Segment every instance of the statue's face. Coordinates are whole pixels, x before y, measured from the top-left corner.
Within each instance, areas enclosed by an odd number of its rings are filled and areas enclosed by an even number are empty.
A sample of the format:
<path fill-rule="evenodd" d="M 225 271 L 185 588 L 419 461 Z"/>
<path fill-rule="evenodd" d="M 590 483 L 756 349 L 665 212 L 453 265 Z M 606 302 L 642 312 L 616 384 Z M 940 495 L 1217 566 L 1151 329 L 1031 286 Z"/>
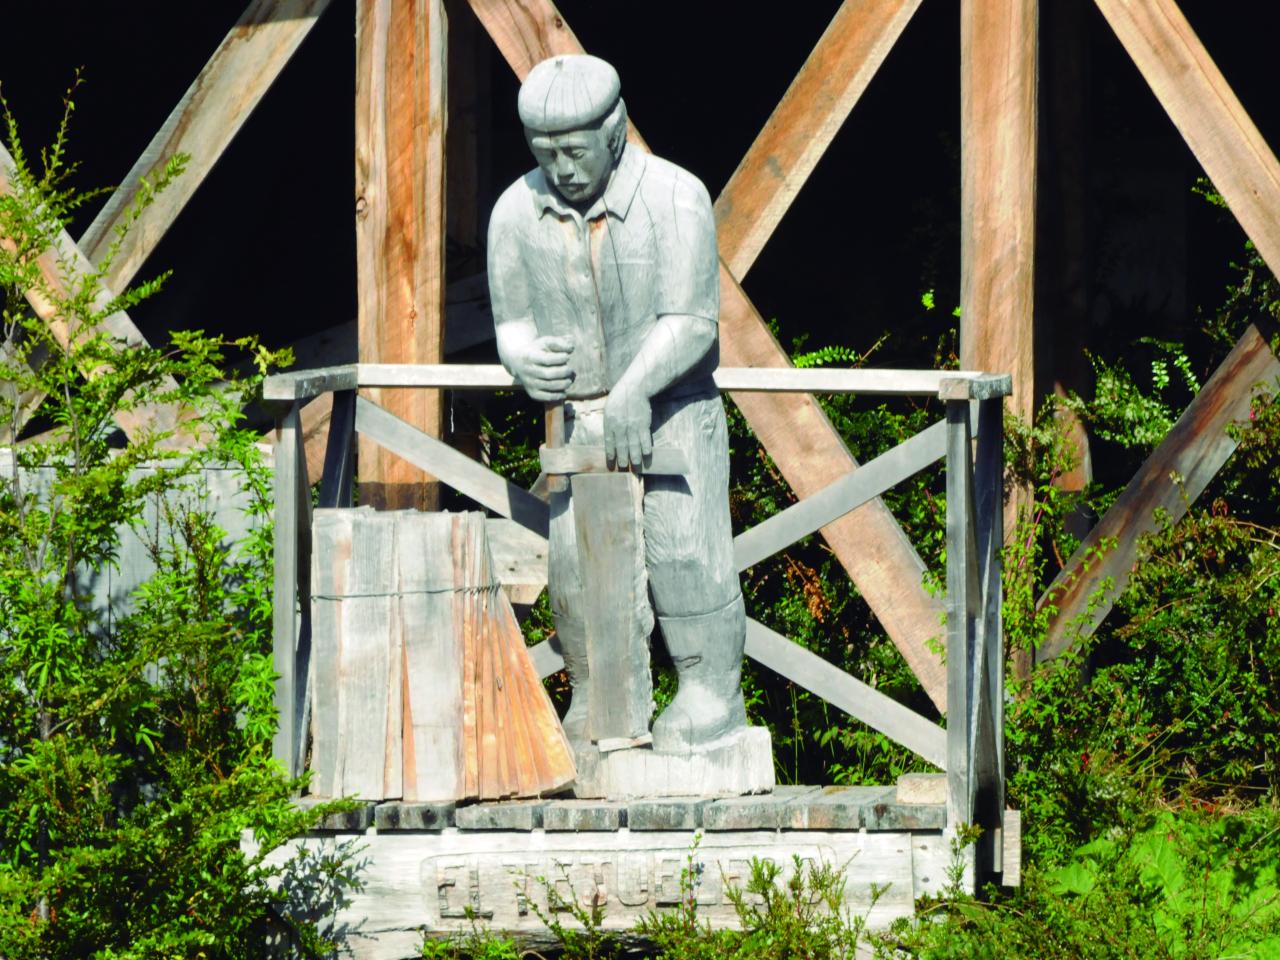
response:
<path fill-rule="evenodd" d="M 590 205 L 605 189 L 614 166 L 614 158 L 603 129 L 596 128 L 549 134 L 526 129 L 526 136 L 533 154 L 549 183 L 572 205 L 584 207 Z"/>

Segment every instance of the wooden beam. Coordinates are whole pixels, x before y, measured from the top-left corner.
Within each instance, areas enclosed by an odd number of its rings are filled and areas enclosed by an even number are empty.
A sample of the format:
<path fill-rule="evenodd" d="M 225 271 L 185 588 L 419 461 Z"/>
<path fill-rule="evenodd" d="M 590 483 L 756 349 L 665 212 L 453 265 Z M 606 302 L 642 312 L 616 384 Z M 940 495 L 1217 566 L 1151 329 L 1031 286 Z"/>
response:
<path fill-rule="evenodd" d="M 447 31 L 443 0 L 358 0 L 356 14 L 356 217 L 358 297 L 358 348 L 360 361 L 379 363 L 436 363 L 442 359 L 444 316 L 446 65 Z M 439 488 L 419 470 L 362 439 L 359 458 L 362 503 L 381 508 L 435 508 Z M 439 437 L 442 427 L 442 394 L 438 391 L 369 391 L 365 396 L 430 434 Z"/>
<path fill-rule="evenodd" d="M 1280 165 L 1174 0 L 1095 0 L 1102 13 L 1200 163 L 1272 271 L 1280 275 Z"/>
<path fill-rule="evenodd" d="M 1255 387 L 1263 383 L 1272 388 L 1280 374 L 1280 363 L 1264 337 L 1251 325 L 1100 521 L 1081 544 L 1038 602 L 1041 607 L 1055 608 L 1043 645 L 1036 652 L 1037 663 L 1053 659 L 1095 630 L 1126 586 L 1139 551 L 1139 538 L 1159 528 L 1156 511 L 1166 514 L 1172 523 L 1180 519 L 1239 444 L 1225 429 L 1232 422 L 1247 422 Z"/>
<path fill-rule="evenodd" d="M 715 202 L 720 254 L 732 274 L 741 282 L 919 5 L 921 0 L 845 0 Z"/>
<path fill-rule="evenodd" d="M 923 589 L 924 565 L 885 505 L 876 499 L 823 529 L 824 537 L 938 708 L 945 709 L 946 688 L 945 667 L 929 645 L 941 634 L 942 603 Z M 820 489 L 858 466 L 812 395 L 756 396 L 737 394 L 732 397 L 794 491 L 801 497 Z M 581 45 L 550 0 L 470 0 L 474 10 L 517 75 L 523 78 L 535 63 L 555 54 L 584 52 Z M 728 365 L 787 367 L 791 362 L 723 261 L 721 265 L 721 359 Z M 637 133 L 632 142 L 644 144 Z"/>
<path fill-rule="evenodd" d="M 153 178 L 177 153 L 191 156 L 184 174 L 151 203 L 132 226 L 113 259 L 106 277 L 108 287 L 119 290 L 127 287 L 316 22 L 330 0 L 252 0 L 80 240 L 81 246 L 92 263 L 101 263 L 138 196 L 144 178 Z"/>
<path fill-rule="evenodd" d="M 1037 30 L 1037 0 L 961 0 L 961 134 L 962 138 L 961 295 L 960 353 L 962 367 L 1013 374 L 1012 410 L 1029 421 L 1034 410 L 1033 313 L 1037 93 L 1036 70 Z"/>
<path fill-rule="evenodd" d="M 549 534 L 549 506 L 529 492 L 389 412 L 358 396 L 356 407 L 356 430 L 364 437 L 395 452 L 398 456 L 431 473 L 483 506 L 511 519 L 544 538 Z"/>
<path fill-rule="evenodd" d="M 945 730 L 872 687 L 858 680 L 812 652 L 754 620 L 747 620 L 746 654 L 756 661 L 789 679 L 922 757 L 941 769 L 947 770 L 947 734 Z"/>
<path fill-rule="evenodd" d="M 65 349 L 100 332 L 117 341 L 125 348 L 147 346 L 147 341 L 125 312 L 121 311 L 108 315 L 93 329 L 71 329 L 66 318 L 60 315 L 54 302 L 41 290 L 32 289 L 25 292 L 26 298 L 36 315 L 47 324 L 56 341 Z M 70 298 L 72 289 L 82 278 L 94 274 L 96 269 L 66 231 L 62 230 L 54 240 L 54 244 L 39 257 L 38 265 L 45 287 L 57 296 Z M 136 437 L 146 427 L 160 431 L 176 430 L 178 426 L 177 409 L 172 406 L 141 402 L 129 409 L 115 411 L 114 418 L 129 437 Z M 14 167 L 13 158 L 4 146 L 0 144 L 0 195 L 10 193 Z M 91 306 L 94 311 L 102 311 L 115 299 L 115 293 L 105 284 L 99 282 Z M 161 391 L 176 390 L 178 384 L 170 377 L 165 377 L 158 386 Z M 12 241 L 0 236 L 0 245 L 12 250 Z M 177 444 L 182 440 L 175 435 L 170 442 Z"/>

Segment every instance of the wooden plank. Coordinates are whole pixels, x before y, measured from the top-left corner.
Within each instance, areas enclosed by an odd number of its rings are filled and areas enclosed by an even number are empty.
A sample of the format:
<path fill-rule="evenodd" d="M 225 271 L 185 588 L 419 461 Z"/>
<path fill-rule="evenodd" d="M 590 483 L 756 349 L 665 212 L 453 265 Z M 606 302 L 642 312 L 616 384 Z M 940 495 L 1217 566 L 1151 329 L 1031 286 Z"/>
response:
<path fill-rule="evenodd" d="M 931 464 L 945 454 L 946 424 L 941 421 L 861 466 L 857 471 L 843 476 L 822 489 L 749 529 L 735 538 L 735 560 L 739 570 L 743 570 L 783 549 L 876 497 Z"/>
<path fill-rule="evenodd" d="M 946 694 L 945 669 L 929 645 L 938 637 L 943 604 L 923 589 L 924 565 L 886 506 L 874 500 L 823 529 L 824 537 L 935 704 L 944 710 Z M 764 397 L 734 393 L 734 401 L 794 492 L 802 498 L 858 467 L 838 435 L 811 395 Z M 473 9 L 521 80 L 535 63 L 555 54 L 584 52 L 582 46 L 550 0 L 471 0 Z M 721 263 L 721 358 L 726 364 L 755 367 L 789 367 L 789 359 L 726 266 Z M 643 147 L 643 139 L 630 127 L 629 140 Z"/>
<path fill-rule="evenodd" d="M 356 405 L 356 429 L 362 435 L 396 452 L 399 456 L 431 473 L 482 505 L 513 520 L 542 537 L 547 537 L 549 518 L 548 505 L 519 486 L 508 481 L 462 454 L 359 396 Z"/>
<path fill-rule="evenodd" d="M 408 723 L 405 729 L 405 798 L 421 802 L 445 802 L 463 796 L 463 639 L 454 612 L 454 578 L 452 551 L 454 518 L 448 514 L 405 513 L 398 515 L 400 622 L 404 634 Z"/>
<path fill-rule="evenodd" d="M 919 5 L 921 0 L 844 0 L 839 9 L 717 199 L 715 205 L 720 253 L 731 274 L 742 280 Z"/>
<path fill-rule="evenodd" d="M 1011 374 L 1013 391 L 1008 408 L 1029 424 L 1033 418 L 1035 398 L 1033 336 L 1037 122 L 1037 0 L 961 0 L 961 306 L 960 359 L 963 367 Z M 1004 528 L 1011 532 L 1019 511 L 1029 502 L 1030 490 L 1020 489 L 1009 499 Z"/>
<path fill-rule="evenodd" d="M 673 447 L 655 447 L 644 462 L 620 471 L 609 464 L 604 447 L 584 446 L 542 446 L 538 449 L 542 471 L 553 478 L 557 475 L 591 473 L 602 474 L 628 472 L 644 475 L 684 475 L 688 473 L 688 461 L 684 451 Z"/>
<path fill-rule="evenodd" d="M 946 532 L 947 644 L 948 713 L 947 723 L 948 823 L 973 823 L 974 803 L 974 773 L 972 765 L 975 650 L 974 642 L 978 600 L 977 567 L 971 457 L 971 434 L 967 405 L 964 401 L 948 401 L 947 406 Z"/>
<path fill-rule="evenodd" d="M 184 153 L 191 157 L 184 172 L 140 214 L 117 251 L 106 274 L 107 285 L 118 290 L 128 286 L 312 28 L 330 0 L 252 0 L 80 240 L 91 262 L 101 263 L 143 189 L 143 179 L 152 180 L 176 154 Z"/>
<path fill-rule="evenodd" d="M 1269 267 L 1280 274 L 1280 165 L 1174 0 L 1095 0 L 1102 13 L 1211 180 Z"/>
<path fill-rule="evenodd" d="M 355 390 L 347 390 L 334 394 L 318 503 L 322 507 L 350 507 L 352 502 L 352 487 L 354 476 L 354 456 Z"/>
<path fill-rule="evenodd" d="M 295 741 L 295 766 L 300 770 L 305 760 L 311 704 L 310 676 L 312 653 L 313 615 L 311 598 L 313 590 L 312 554 L 313 546 L 313 515 L 309 477 L 306 465 L 301 428 L 293 432 L 293 457 L 295 464 L 296 502 L 296 553 L 298 617 L 294 658 L 295 695 L 295 714 L 293 726 Z M 276 454 L 286 454 L 281 448 Z"/>
<path fill-rule="evenodd" d="M 1095 630 L 1126 586 L 1139 553 L 1140 537 L 1157 529 L 1156 510 L 1165 512 L 1172 522 L 1181 518 L 1238 445 L 1226 431 L 1227 424 L 1248 421 L 1254 388 L 1262 383 L 1273 388 L 1280 364 L 1264 337 L 1251 325 L 1100 521 L 1086 537 L 1041 598 L 1038 606 L 1055 608 L 1043 644 L 1036 652 L 1037 663 L 1053 659 Z M 1098 556 L 1103 543 L 1116 544 Z"/>
<path fill-rule="evenodd" d="M 597 741 L 612 738 L 635 739 L 648 733 L 652 702 L 648 630 L 642 629 L 640 610 L 648 605 L 648 595 L 637 595 L 636 557 L 643 552 L 643 484 L 636 475 L 581 474 L 570 478 L 580 568 L 584 580 L 583 613 L 588 639 L 588 736 Z"/>
<path fill-rule="evenodd" d="M 356 214 L 359 360 L 367 362 L 432 363 L 442 359 L 444 318 L 446 64 L 447 32 L 443 0 L 356 0 Z M 360 449 L 361 501 L 383 508 L 411 507 L 434 509 L 440 492 L 421 471 L 363 440 Z M 438 391 L 373 391 L 366 395 L 433 437 L 441 435 L 443 399 Z"/>
<path fill-rule="evenodd" d="M 846 673 L 810 651 L 754 620 L 747 619 L 746 653 L 755 660 L 801 686 L 944 770 L 947 765 L 947 735 L 944 730 L 891 698 Z"/>
<path fill-rule="evenodd" d="M 311 687 L 312 793 L 324 797 L 340 796 L 339 763 L 339 717 L 340 701 L 339 672 L 342 638 L 342 603 L 347 595 L 351 561 L 352 521 L 355 510 L 317 510 L 314 519 L 313 583 L 313 618 Z"/>
<path fill-rule="evenodd" d="M 389 518 L 374 511 L 352 511 L 352 548 L 347 594 L 341 604 L 341 643 L 339 653 L 338 794 L 380 800 L 385 777 L 386 734 L 390 704 L 389 692 L 394 570 L 394 552 L 387 549 L 393 527 Z"/>
<path fill-rule="evenodd" d="M 951 400 L 963 396 L 993 395 L 1009 389 L 1009 378 L 971 371 L 817 368 L 799 369 L 789 366 L 721 366 L 713 374 L 718 389 L 736 392 L 794 393 L 842 393 L 876 395 L 940 395 L 945 388 Z M 389 364 L 361 363 L 357 365 L 357 383 L 362 387 L 434 387 L 448 389 L 510 389 L 518 387 L 516 379 L 499 364 Z M 343 368 L 332 368 L 333 372 L 308 371 L 270 376 L 267 398 L 292 399 L 303 395 L 289 385 L 290 378 L 304 380 L 319 375 L 334 377 L 333 385 L 319 389 L 341 389 Z"/>
<path fill-rule="evenodd" d="M 480 721 L 478 700 L 475 690 L 479 676 L 479 656 L 471 625 L 472 618 L 468 606 L 470 594 L 457 588 L 465 581 L 465 567 L 461 552 L 464 541 L 463 530 L 463 515 L 453 515 L 450 555 L 452 559 L 454 592 L 453 597 L 455 630 L 461 635 L 463 654 L 462 688 L 463 694 L 463 707 L 462 714 L 464 777 L 462 794 L 466 799 L 480 796 Z"/>
<path fill-rule="evenodd" d="M 298 757 L 295 752 L 299 737 L 294 725 L 298 692 L 295 656 L 297 616 L 298 553 L 297 546 L 298 514 L 296 446 L 300 425 L 296 404 L 277 424 L 274 463 L 274 527 L 275 545 L 273 553 L 273 668 L 276 674 L 275 701 L 279 722 L 273 742 L 273 756 L 294 776 L 297 772 Z"/>
<path fill-rule="evenodd" d="M 81 342 L 100 332 L 117 341 L 125 348 L 146 347 L 147 341 L 125 312 L 118 311 L 107 316 L 93 329 L 70 329 L 67 318 L 59 315 L 55 303 L 37 289 L 25 291 L 26 299 L 38 317 L 47 324 L 56 341 L 65 349 L 74 342 Z M 57 234 L 52 247 L 39 257 L 37 262 L 44 284 L 58 296 L 70 299 L 81 279 L 94 273 L 96 269 L 64 229 Z M 175 430 L 178 425 L 177 407 L 141 401 L 128 410 L 118 410 L 114 415 L 116 421 L 130 438 L 135 437 L 146 427 L 162 431 Z M 10 193 L 14 167 L 12 156 L 0 143 L 0 195 Z M 107 284 L 98 284 L 96 293 L 89 306 L 93 311 L 104 311 L 116 296 Z M 172 377 L 164 377 L 155 389 L 166 392 L 178 388 Z M 12 251 L 12 242 L 0 236 L 0 246 Z M 181 444 L 181 438 L 174 437 L 173 445 Z"/>
<path fill-rule="evenodd" d="M 354 389 L 358 385 L 357 365 L 348 364 L 275 374 L 266 378 L 263 385 L 263 400 L 307 400 L 328 392 Z"/>

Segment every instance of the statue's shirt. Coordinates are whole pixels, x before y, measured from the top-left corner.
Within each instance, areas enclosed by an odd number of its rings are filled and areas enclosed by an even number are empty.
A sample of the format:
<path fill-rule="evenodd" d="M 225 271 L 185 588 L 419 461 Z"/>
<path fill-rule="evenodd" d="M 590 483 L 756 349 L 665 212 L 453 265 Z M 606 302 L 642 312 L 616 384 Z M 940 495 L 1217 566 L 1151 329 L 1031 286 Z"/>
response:
<path fill-rule="evenodd" d="M 602 196 L 582 215 L 548 185 L 541 170 L 535 169 L 510 186 L 494 206 L 488 234 L 489 285 L 495 324 L 532 318 L 540 335 L 570 336 L 576 345 L 570 362 L 575 378 L 568 395 L 573 399 L 603 395 L 619 380 L 662 314 L 684 314 L 717 321 L 719 301 L 718 257 L 711 200 L 701 182 L 678 166 L 628 145 Z M 667 398 L 704 389 L 719 359 L 715 348 L 666 393 Z"/>

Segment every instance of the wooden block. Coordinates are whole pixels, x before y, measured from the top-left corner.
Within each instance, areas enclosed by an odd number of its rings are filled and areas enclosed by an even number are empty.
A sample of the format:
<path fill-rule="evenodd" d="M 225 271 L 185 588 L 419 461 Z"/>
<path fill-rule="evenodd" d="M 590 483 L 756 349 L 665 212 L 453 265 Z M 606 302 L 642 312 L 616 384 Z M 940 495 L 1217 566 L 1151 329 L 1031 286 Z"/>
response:
<path fill-rule="evenodd" d="M 548 832 L 565 831 L 581 832 L 588 831 L 616 831 L 627 826 L 627 808 L 624 804 L 600 800 L 553 800 L 543 809 L 543 826 Z"/>
<path fill-rule="evenodd" d="M 641 595 L 636 570 L 637 558 L 643 556 L 642 482 L 629 474 L 577 475 L 571 479 L 580 567 L 584 584 L 584 616 L 588 640 L 589 678 L 589 708 L 588 733 L 592 740 L 611 738 L 634 739 L 648 732 L 652 697 L 648 634 L 643 628 L 641 610 L 648 603 L 647 592 Z"/>
<path fill-rule="evenodd" d="M 669 830 L 692 830 L 702 827 L 702 812 L 712 802 L 714 798 L 696 797 L 677 797 L 679 798 L 634 800 L 628 804 L 627 821 L 629 829 L 654 831 Z"/>
<path fill-rule="evenodd" d="M 327 814 L 314 829 L 321 832 L 363 833 L 368 830 L 373 822 L 374 803 L 369 802 L 359 804 L 355 809 L 346 812 Z M 332 798 L 306 796 L 296 800 L 298 806 L 305 809 L 327 801 Z"/>
<path fill-rule="evenodd" d="M 777 830 L 792 822 L 796 810 L 787 810 L 788 806 L 798 801 L 803 802 L 821 789 L 815 786 L 779 786 L 771 794 L 716 800 L 703 810 L 704 828 L 710 831 L 751 830 Z"/>
<path fill-rule="evenodd" d="M 946 804 L 946 774 L 908 773 L 900 776 L 897 783 L 895 799 L 899 804 Z"/>
<path fill-rule="evenodd" d="M 543 445 L 538 449 L 542 471 L 551 476 L 568 474 L 629 472 L 638 474 L 683 475 L 688 473 L 688 460 L 683 450 L 667 447 L 656 447 L 644 462 L 634 465 L 628 470 L 618 470 L 609 464 L 604 447 L 584 446 L 563 446 L 555 447 Z"/>
<path fill-rule="evenodd" d="M 862 825 L 862 811 L 868 802 L 882 799 L 885 794 L 885 788 L 860 786 L 854 787 L 833 787 L 823 788 L 819 793 L 807 796 L 793 805 L 803 812 L 803 826 L 795 829 L 828 830 L 858 830 Z M 793 813 L 792 822 L 798 821 L 800 817 Z"/>
<path fill-rule="evenodd" d="M 1020 811 L 1007 808 L 1004 812 L 1002 834 L 1002 885 L 1008 887 L 1020 886 L 1021 881 L 1021 818 Z"/>
<path fill-rule="evenodd" d="M 894 788 L 886 788 L 883 796 L 864 805 L 861 816 L 863 828 L 869 831 L 896 831 L 943 830 L 947 825 L 947 804 L 905 804 L 896 802 Z"/>
<path fill-rule="evenodd" d="M 687 796 L 690 786 L 696 784 L 703 797 L 730 797 L 766 793 L 774 789 L 775 784 L 770 735 L 764 727 L 746 727 L 703 748 L 682 753 L 664 753 L 648 748 L 635 748 L 604 752 L 593 746 L 578 750 L 578 776 L 574 789 L 575 796 L 621 799 Z"/>
<path fill-rule="evenodd" d="M 374 809 L 373 822 L 378 831 L 438 831 L 453 825 L 454 811 L 454 803 L 422 803 L 389 802 L 376 805 Z"/>
<path fill-rule="evenodd" d="M 506 801 L 495 803 L 480 803 L 457 807 L 453 821 L 459 830 L 496 830 L 529 831 L 543 828 L 543 813 L 549 802 L 544 800 Z"/>

